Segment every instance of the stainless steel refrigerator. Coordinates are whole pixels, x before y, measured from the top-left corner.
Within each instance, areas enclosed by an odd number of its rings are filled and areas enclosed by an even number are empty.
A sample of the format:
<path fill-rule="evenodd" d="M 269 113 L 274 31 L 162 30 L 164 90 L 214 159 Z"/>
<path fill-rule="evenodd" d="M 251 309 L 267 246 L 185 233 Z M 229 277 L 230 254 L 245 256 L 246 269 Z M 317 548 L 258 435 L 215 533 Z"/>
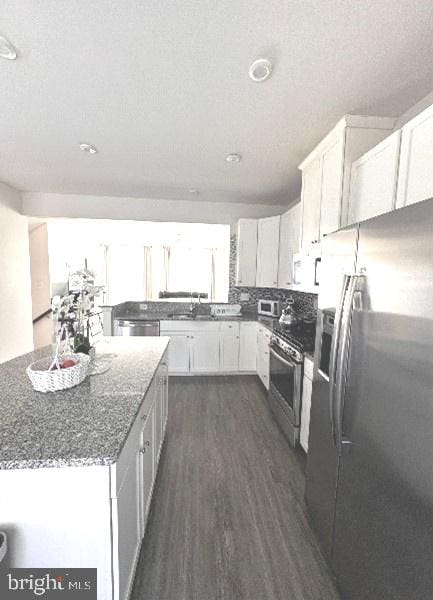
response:
<path fill-rule="evenodd" d="M 344 600 L 425 600 L 433 597 L 433 200 L 428 200 L 370 220 L 330 235 L 323 243 L 319 304 L 306 485 L 306 499 L 313 527 L 335 575 Z"/>

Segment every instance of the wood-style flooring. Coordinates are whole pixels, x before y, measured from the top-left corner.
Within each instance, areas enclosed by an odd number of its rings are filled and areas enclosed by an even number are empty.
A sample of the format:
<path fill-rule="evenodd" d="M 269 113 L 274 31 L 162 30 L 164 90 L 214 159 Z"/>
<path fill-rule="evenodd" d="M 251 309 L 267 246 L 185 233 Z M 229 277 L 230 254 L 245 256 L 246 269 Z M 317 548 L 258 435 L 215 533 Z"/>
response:
<path fill-rule="evenodd" d="M 296 453 L 288 445 L 273 419 L 267 405 L 265 390 L 255 376 L 214 377 L 171 377 L 169 381 L 169 422 L 147 528 L 137 568 L 131 600 L 338 600 L 338 596 L 307 520 L 304 499 L 304 462 L 300 449 Z"/>

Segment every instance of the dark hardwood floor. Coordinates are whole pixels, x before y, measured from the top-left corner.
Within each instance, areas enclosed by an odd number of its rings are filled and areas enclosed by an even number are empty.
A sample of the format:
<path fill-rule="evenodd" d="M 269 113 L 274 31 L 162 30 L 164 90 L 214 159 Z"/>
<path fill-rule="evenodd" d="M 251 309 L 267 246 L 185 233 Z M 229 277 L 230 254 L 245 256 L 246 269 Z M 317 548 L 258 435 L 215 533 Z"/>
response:
<path fill-rule="evenodd" d="M 291 450 L 274 422 L 267 406 L 265 391 L 255 376 L 185 377 L 169 378 L 169 422 L 148 524 L 137 569 L 132 600 L 337 600 L 338 596 L 307 521 L 304 499 L 304 461 L 300 451 Z"/>

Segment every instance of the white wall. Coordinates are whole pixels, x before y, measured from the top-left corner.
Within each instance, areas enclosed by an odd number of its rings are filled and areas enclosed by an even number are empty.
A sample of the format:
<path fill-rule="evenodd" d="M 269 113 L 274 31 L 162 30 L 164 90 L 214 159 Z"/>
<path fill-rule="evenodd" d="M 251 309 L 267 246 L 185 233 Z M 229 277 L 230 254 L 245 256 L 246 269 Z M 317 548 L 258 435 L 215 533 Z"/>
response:
<path fill-rule="evenodd" d="M 32 310 L 29 250 L 28 219 L 19 213 L 21 202 L 21 196 L 17 191 L 4 184 L 0 183 L 0 363 L 33 349 Z"/>
<path fill-rule="evenodd" d="M 34 319 L 49 309 L 51 305 L 51 299 L 48 246 L 48 232 L 47 225 L 45 223 L 31 229 L 29 236 L 30 262 L 31 282 L 32 310 L 32 317 Z M 51 343 L 52 339 L 52 330 L 53 328 L 51 314 L 37 322 L 33 328 L 33 339 L 35 349 L 45 346 Z"/>
<path fill-rule="evenodd" d="M 49 193 L 23 193 L 22 211 L 25 215 L 44 218 L 53 217 L 66 217 L 77 218 L 156 221 L 210 223 L 230 224 L 233 233 L 235 231 L 237 220 L 242 217 L 256 218 L 280 214 L 286 210 L 288 206 L 281 206 L 260 204 L 230 203 L 152 199 L 124 198 L 107 196 L 77 195 L 72 195 Z"/>

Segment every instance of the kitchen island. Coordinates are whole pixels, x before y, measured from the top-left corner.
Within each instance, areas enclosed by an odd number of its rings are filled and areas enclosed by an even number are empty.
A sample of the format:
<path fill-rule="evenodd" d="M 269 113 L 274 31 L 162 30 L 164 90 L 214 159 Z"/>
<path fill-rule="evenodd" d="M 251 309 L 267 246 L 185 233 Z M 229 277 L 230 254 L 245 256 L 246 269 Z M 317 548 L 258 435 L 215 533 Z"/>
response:
<path fill-rule="evenodd" d="M 125 599 L 129 593 L 144 532 L 165 429 L 168 409 L 167 358 L 168 337 L 147 338 L 105 338 L 96 353 L 109 355 L 112 362 L 109 370 L 100 375 L 88 376 L 82 384 L 68 390 L 45 394 L 34 392 L 25 372 L 26 365 L 50 353 L 48 348 L 19 357 L 0 366 L 0 530 L 6 530 L 9 538 L 9 565 L 15 567 L 97 568 L 98 600 Z"/>

